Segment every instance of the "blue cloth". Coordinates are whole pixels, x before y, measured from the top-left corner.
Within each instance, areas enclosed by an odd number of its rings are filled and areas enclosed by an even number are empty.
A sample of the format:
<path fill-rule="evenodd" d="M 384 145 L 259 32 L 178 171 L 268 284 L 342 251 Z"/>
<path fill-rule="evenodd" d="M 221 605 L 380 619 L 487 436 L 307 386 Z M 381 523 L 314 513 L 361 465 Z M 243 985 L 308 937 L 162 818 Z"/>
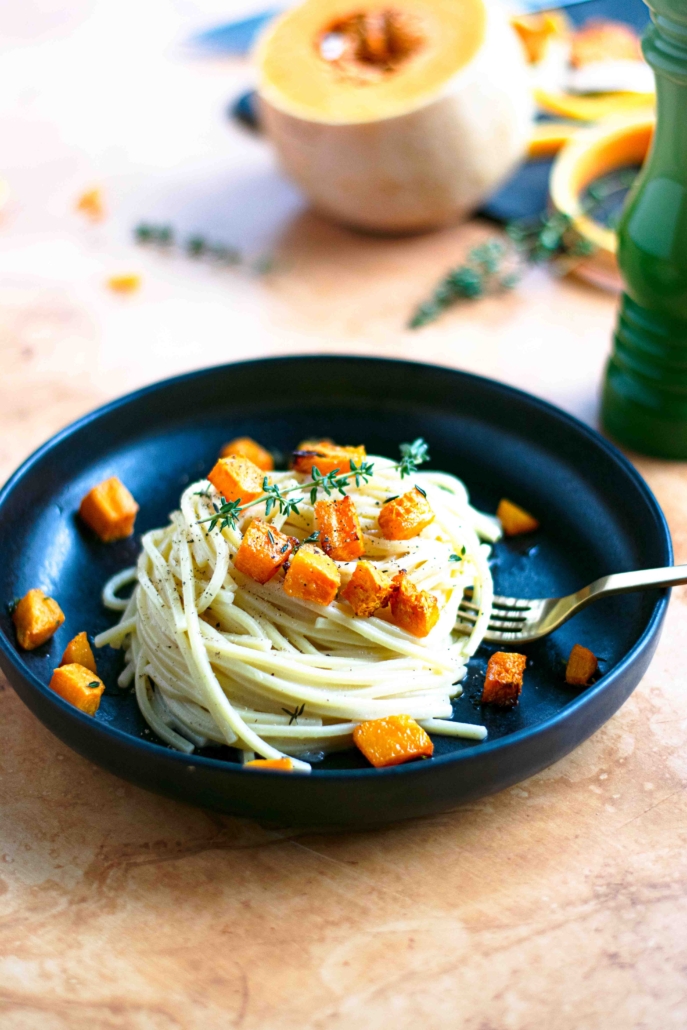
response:
<path fill-rule="evenodd" d="M 648 10 L 642 0 L 562 0 L 558 5 L 552 4 L 552 0 L 520 0 L 519 8 L 528 12 L 550 9 L 554 6 L 566 8 L 572 21 L 577 24 L 595 17 L 611 18 L 627 22 L 642 31 L 648 20 Z M 258 33 L 268 21 L 278 13 L 278 9 L 271 9 L 248 18 L 216 27 L 199 34 L 191 40 L 194 45 L 213 51 L 237 55 L 245 54 L 249 51 Z"/>

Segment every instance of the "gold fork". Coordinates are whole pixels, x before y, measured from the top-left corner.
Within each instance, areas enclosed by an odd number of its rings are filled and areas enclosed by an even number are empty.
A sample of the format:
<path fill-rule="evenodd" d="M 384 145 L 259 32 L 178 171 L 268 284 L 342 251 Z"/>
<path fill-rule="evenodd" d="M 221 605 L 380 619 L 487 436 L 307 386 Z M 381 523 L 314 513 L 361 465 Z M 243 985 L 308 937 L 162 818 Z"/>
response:
<path fill-rule="evenodd" d="M 600 578 L 575 593 L 561 598 L 529 599 L 495 596 L 485 640 L 512 644 L 532 642 L 552 632 L 583 608 L 602 597 L 643 589 L 669 587 L 687 583 L 687 565 L 614 574 Z M 470 633 L 477 619 L 481 609 L 465 596 L 459 606 L 456 628 Z"/>

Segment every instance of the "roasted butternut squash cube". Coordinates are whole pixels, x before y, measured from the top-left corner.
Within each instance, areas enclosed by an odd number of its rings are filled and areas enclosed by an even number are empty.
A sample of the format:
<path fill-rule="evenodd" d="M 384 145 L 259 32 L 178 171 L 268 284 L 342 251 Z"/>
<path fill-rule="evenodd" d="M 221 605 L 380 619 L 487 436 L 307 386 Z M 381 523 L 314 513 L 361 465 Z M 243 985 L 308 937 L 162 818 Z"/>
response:
<path fill-rule="evenodd" d="M 132 535 L 139 506 L 127 488 L 117 477 L 111 477 L 91 489 L 81 501 L 79 512 L 81 519 L 105 542 L 112 542 Z"/>
<path fill-rule="evenodd" d="M 527 660 L 526 656 L 518 653 L 496 652 L 489 659 L 486 676 L 481 699 L 481 703 L 488 703 L 504 707 L 511 707 L 517 704 L 522 690 L 524 672 Z"/>
<path fill-rule="evenodd" d="M 315 515 L 319 529 L 319 544 L 328 555 L 338 561 L 354 561 L 364 553 L 363 537 L 357 510 L 350 496 L 346 495 L 342 499 L 317 501 L 314 506 Z"/>
<path fill-rule="evenodd" d="M 98 676 L 89 669 L 79 664 L 73 663 L 55 668 L 49 686 L 61 697 L 85 713 L 93 716 L 98 709 L 105 686 Z"/>
<path fill-rule="evenodd" d="M 385 539 L 392 540 L 406 540 L 416 536 L 428 525 L 434 520 L 434 513 L 426 498 L 420 490 L 414 489 L 385 503 L 381 509 L 378 519 L 380 529 Z"/>
<path fill-rule="evenodd" d="M 60 661 L 60 666 L 72 664 L 77 664 L 84 667 L 97 675 L 97 669 L 94 655 L 87 636 L 86 632 L 81 632 L 70 641 L 65 650 Z"/>
<path fill-rule="evenodd" d="M 418 758 L 432 756 L 434 748 L 431 738 L 421 726 L 408 715 L 397 715 L 361 723 L 353 730 L 353 738 L 356 745 L 374 767 L 394 766 Z"/>
<path fill-rule="evenodd" d="M 298 542 L 296 538 L 286 536 L 269 523 L 256 519 L 251 523 L 244 535 L 234 560 L 235 568 L 259 583 L 265 583 L 275 575 L 279 568 L 289 560 L 295 546 Z"/>
<path fill-rule="evenodd" d="M 289 596 L 327 606 L 334 600 L 340 585 L 340 574 L 335 562 L 319 549 L 307 544 L 300 547 L 290 562 L 284 581 L 284 590 Z"/>
<path fill-rule="evenodd" d="M 390 599 L 391 613 L 393 622 L 407 632 L 419 638 L 427 636 L 438 621 L 440 613 L 438 603 L 433 594 L 419 589 L 415 586 L 405 572 L 401 572 L 393 579 L 393 588 Z"/>
<path fill-rule="evenodd" d="M 246 458 L 233 455 L 228 457 L 219 459 L 209 474 L 208 479 L 221 495 L 228 501 L 240 501 L 244 504 L 250 503 L 263 493 L 264 472 L 250 460 Z"/>
<path fill-rule="evenodd" d="M 274 471 L 274 462 L 271 453 L 250 437 L 240 437 L 232 440 L 221 449 L 220 457 L 228 457 L 233 456 L 246 458 L 264 472 Z"/>
<path fill-rule="evenodd" d="M 19 645 L 25 650 L 32 650 L 40 646 L 49 640 L 64 621 L 65 617 L 59 605 L 53 598 L 46 596 L 41 589 L 33 588 L 15 606 L 12 616 Z"/>
<path fill-rule="evenodd" d="M 257 759 L 246 762 L 244 768 L 262 769 L 285 772 L 289 772 L 293 771 L 293 762 L 288 758 L 285 757 L 277 759 Z"/>
<path fill-rule="evenodd" d="M 303 441 L 292 455 L 292 466 L 295 471 L 305 474 L 311 474 L 313 467 L 317 467 L 320 473 L 324 475 L 336 470 L 342 473 L 351 471 L 351 459 L 359 466 L 366 456 L 366 450 L 364 446 L 340 446 L 328 441 Z"/>
<path fill-rule="evenodd" d="M 584 687 L 589 685 L 598 669 L 598 660 L 592 651 L 579 644 L 575 644 L 570 653 L 566 669 L 566 684 Z"/>
<path fill-rule="evenodd" d="M 497 517 L 501 523 L 506 536 L 513 536 L 531 532 L 539 528 L 539 522 L 527 511 L 505 498 L 500 501 L 497 510 Z"/>
<path fill-rule="evenodd" d="M 369 561 L 360 561 L 356 566 L 353 574 L 347 585 L 341 590 L 340 599 L 349 603 L 356 616 L 365 618 L 371 616 L 374 612 L 388 604 L 393 588 L 390 578 Z"/>

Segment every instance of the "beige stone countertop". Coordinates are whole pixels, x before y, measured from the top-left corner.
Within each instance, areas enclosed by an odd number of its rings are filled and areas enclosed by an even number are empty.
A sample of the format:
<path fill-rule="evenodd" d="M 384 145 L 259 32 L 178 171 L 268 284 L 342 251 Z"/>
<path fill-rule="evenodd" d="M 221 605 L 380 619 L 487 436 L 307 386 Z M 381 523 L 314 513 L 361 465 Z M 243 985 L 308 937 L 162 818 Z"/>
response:
<path fill-rule="evenodd" d="M 323 835 L 275 830 L 167 801 L 120 781 L 72 753 L 44 729 L 0 678 L 0 1026 L 5 1030 L 407 1030 L 682 1030 L 687 1023 L 687 706 L 685 590 L 674 590 L 661 644 L 644 680 L 616 717 L 569 757 L 521 785 L 446 815 L 368 832 Z M 0 173 L 12 190 L 0 227 L 0 481 L 46 437 L 87 410 L 134 387 L 195 367 L 254 356 L 325 351 L 421 359 L 490 375 L 540 395 L 593 424 L 614 315 L 615 299 L 580 283 L 533 271 L 513 294 L 462 306 L 419 333 L 403 329 L 409 309 L 474 240 L 494 231 L 479 222 L 404 241 L 360 237 L 319 220 L 280 177 L 264 143 L 225 120 L 225 104 L 252 80 L 247 63 L 191 56 L 180 44 L 190 30 L 248 8 L 237 3 L 28 1 L 0 9 Z M 136 248 L 130 228 L 145 218 L 240 246 L 250 258 L 272 254 L 275 270 L 263 276 Z M 678 562 L 687 562 L 687 471 L 684 464 L 637 461 L 670 521 Z M 109 213 L 103 225 L 89 226 L 74 210 L 75 197 L 93 184 L 102 186 Z M 103 285 L 108 275 L 140 271 L 143 285 L 134 296 L 116 296 Z"/>

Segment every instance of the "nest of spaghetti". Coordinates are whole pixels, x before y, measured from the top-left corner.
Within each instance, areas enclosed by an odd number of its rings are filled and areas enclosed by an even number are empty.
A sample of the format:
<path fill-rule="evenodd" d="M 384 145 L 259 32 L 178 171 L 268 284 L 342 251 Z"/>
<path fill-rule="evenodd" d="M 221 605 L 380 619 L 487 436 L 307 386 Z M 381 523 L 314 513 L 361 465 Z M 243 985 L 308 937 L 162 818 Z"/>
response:
<path fill-rule="evenodd" d="M 145 534 L 137 568 L 119 575 L 105 587 L 105 603 L 123 609 L 120 623 L 100 636 L 95 643 L 124 648 L 126 663 L 118 685 L 134 685 L 139 708 L 151 729 L 171 746 L 186 752 L 216 744 L 238 748 L 244 761 L 290 759 L 293 769 L 305 772 L 326 753 L 350 747 L 360 724 L 401 715 L 412 718 L 429 733 L 483 737 L 482 729 L 453 723 L 453 701 L 462 691 L 460 683 L 488 625 L 493 592 L 488 560 L 491 545 L 500 535 L 499 523 L 471 507 L 463 482 L 444 472 L 418 470 L 416 463 L 366 455 L 362 447 L 328 468 L 321 448 L 300 447 L 289 470 L 253 475 L 242 456 L 221 458 L 207 478 L 186 488 L 168 525 Z M 480 614 L 469 635 L 456 626 L 458 605 L 468 587 Z M 128 578 L 136 580 L 131 598 L 121 602 L 115 594 Z"/>

